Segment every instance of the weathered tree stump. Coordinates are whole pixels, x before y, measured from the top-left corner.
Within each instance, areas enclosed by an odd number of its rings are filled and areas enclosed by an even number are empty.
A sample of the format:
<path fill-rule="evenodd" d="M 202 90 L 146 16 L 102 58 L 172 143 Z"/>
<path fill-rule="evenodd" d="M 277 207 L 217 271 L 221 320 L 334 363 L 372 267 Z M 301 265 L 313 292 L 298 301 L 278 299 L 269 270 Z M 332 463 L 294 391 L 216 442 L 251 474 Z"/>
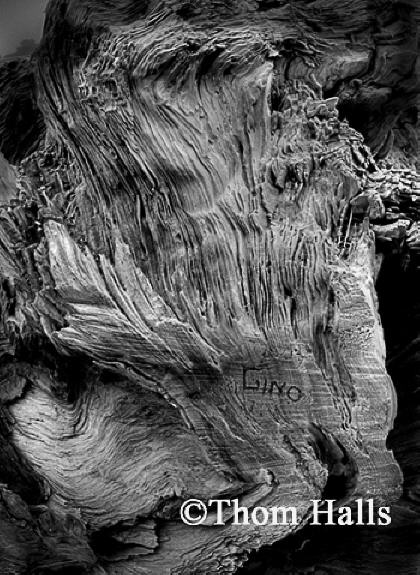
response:
<path fill-rule="evenodd" d="M 375 286 L 377 277 L 391 372 L 400 394 L 407 368 L 415 373 L 417 350 L 419 177 L 417 171 L 418 98 L 417 49 L 418 10 L 414 2 L 367 1 L 337 2 L 135 0 L 51 0 L 42 44 L 32 59 L 5 63 L 0 70 L 1 198 L 0 254 L 1 288 L 1 441 L 0 569 L 2 573 L 210 574 L 235 572 L 252 551 L 284 539 L 284 550 L 310 519 L 311 500 L 329 498 L 345 505 L 364 497 L 386 506 L 401 497 L 403 476 L 390 447 L 397 455 L 407 483 L 393 523 L 391 548 L 401 550 L 405 525 L 418 523 L 420 440 L 418 378 L 411 378 L 390 444 L 386 442 L 397 413 L 396 393 L 386 367 L 385 343 Z M 284 505 L 297 507 L 299 526 L 216 525 L 213 513 L 202 526 L 186 527 L 179 517 L 180 504 L 189 499 L 237 498 L 244 507 Z M 415 573 L 402 554 L 391 567 L 369 551 L 365 573 Z M 331 573 L 354 573 L 360 558 L 349 547 L 332 566 Z M 392 286 L 400 273 L 411 292 L 393 311 Z M 313 535 L 320 557 L 308 555 L 306 569 L 325 566 L 326 551 Z M 380 528 L 361 536 L 365 542 L 380 538 Z M 410 318 L 410 333 L 402 336 L 401 318 Z M 298 572 L 291 563 L 282 572 Z"/>

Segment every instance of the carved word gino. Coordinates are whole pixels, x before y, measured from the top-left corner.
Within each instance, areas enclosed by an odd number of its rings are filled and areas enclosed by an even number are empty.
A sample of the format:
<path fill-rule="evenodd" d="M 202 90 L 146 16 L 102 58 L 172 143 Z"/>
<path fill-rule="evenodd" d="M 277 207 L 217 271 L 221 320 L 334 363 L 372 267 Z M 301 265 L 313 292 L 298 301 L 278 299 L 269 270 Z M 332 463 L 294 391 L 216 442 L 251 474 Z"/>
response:
<path fill-rule="evenodd" d="M 288 383 L 281 378 L 272 377 L 266 370 L 252 369 L 244 369 L 243 384 L 243 389 L 244 393 L 249 394 L 276 395 L 288 398 L 291 402 L 296 403 L 300 401 L 304 394 L 299 385 Z"/>

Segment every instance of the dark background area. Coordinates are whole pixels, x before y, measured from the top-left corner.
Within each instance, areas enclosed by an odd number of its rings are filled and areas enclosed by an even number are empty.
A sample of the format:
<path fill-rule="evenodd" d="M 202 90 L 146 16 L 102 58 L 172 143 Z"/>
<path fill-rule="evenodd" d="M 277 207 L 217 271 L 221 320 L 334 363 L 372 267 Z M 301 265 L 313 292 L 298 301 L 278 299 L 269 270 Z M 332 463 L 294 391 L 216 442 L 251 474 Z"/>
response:
<path fill-rule="evenodd" d="M 0 0 L 0 57 L 9 56 L 17 51 L 19 55 L 25 55 L 30 53 L 39 41 L 41 37 L 44 19 L 44 10 L 49 0 Z"/>

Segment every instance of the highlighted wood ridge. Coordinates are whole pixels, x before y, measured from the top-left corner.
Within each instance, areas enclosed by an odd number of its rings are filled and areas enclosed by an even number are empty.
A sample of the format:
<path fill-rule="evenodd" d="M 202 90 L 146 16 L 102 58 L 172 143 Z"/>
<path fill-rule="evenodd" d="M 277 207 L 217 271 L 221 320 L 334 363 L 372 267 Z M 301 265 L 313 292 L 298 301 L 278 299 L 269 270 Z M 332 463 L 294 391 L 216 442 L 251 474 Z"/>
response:
<path fill-rule="evenodd" d="M 414 3 L 367 2 L 212 0 L 192 2 L 184 0 L 50 0 L 42 44 L 30 60 L 0 63 L 0 328 L 0 573 L 135 575 L 242 573 L 298 572 L 302 539 L 315 542 L 303 574 L 329 565 L 330 573 L 412 574 L 403 541 L 408 527 L 419 530 L 419 426 L 418 383 L 414 376 L 404 389 L 407 366 L 415 373 L 419 227 L 417 25 L 420 15 Z M 378 507 L 395 505 L 391 526 L 374 525 L 358 536 L 368 550 L 362 571 L 345 526 L 322 541 L 308 527 L 314 502 L 327 498 L 349 508 L 368 500 L 371 516 Z M 181 522 L 180 511 L 185 501 L 234 500 L 249 510 L 279 506 L 296 509 L 296 523 L 234 525 L 230 518 L 216 526 L 210 504 L 202 523 L 193 527 Z M 389 313 L 396 276 L 411 286 L 400 315 Z M 275 544 L 285 564 L 278 565 L 266 546 Z M 410 557 L 419 559 L 419 537 L 409 548 Z M 342 551 L 339 560 L 331 556 L 333 539 Z M 411 317 L 409 334 L 401 328 L 402 317 Z M 378 549 L 383 544 L 394 555 L 391 562 Z M 393 383 L 387 369 L 383 322 Z"/>

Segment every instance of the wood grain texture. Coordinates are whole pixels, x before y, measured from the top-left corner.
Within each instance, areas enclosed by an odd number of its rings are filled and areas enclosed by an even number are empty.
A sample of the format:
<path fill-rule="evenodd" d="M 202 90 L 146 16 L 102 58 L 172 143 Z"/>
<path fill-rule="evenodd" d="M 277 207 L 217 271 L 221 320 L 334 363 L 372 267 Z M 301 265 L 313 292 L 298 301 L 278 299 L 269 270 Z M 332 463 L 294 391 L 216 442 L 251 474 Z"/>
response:
<path fill-rule="evenodd" d="M 310 519 L 311 500 L 326 497 L 349 503 L 362 496 L 384 505 L 399 499 L 391 541 L 400 550 L 408 522 L 418 525 L 419 445 L 417 379 L 409 392 L 401 391 L 404 362 L 389 367 L 402 402 L 394 433 L 386 444 L 397 414 L 397 394 L 387 370 L 383 320 L 389 357 L 414 357 L 417 325 L 413 318 L 409 338 L 391 339 L 401 328 L 383 310 L 391 307 L 393 269 L 398 269 L 413 292 L 403 310 L 407 317 L 416 306 L 419 178 L 417 160 L 418 113 L 417 8 L 408 2 L 341 2 L 213 1 L 53 0 L 49 4 L 43 42 L 31 60 L 1 65 L 0 113 L 6 119 L 32 102 L 30 130 L 24 117 L 12 132 L 7 121 L 0 120 L 1 150 L 16 169 L 0 158 L 2 205 L 0 210 L 1 330 L 0 336 L 1 466 L 0 570 L 5 573 L 91 573 L 96 575 L 233 573 L 246 562 L 250 552 L 280 541 L 286 551 Z M 243 506 L 296 505 L 300 524 L 296 526 L 215 526 L 212 515 L 204 526 L 190 528 L 179 520 L 181 502 L 191 498 L 237 498 Z M 355 573 L 358 557 L 344 547 L 343 558 L 328 567 L 332 573 Z M 290 573 L 323 568 L 322 558 L 310 555 L 311 565 L 285 564 Z M 386 572 L 374 551 L 363 574 Z M 410 574 L 402 554 L 393 573 Z M 325 552 L 315 534 L 311 536 L 319 553 Z M 375 531 L 365 542 L 382 537 Z"/>

